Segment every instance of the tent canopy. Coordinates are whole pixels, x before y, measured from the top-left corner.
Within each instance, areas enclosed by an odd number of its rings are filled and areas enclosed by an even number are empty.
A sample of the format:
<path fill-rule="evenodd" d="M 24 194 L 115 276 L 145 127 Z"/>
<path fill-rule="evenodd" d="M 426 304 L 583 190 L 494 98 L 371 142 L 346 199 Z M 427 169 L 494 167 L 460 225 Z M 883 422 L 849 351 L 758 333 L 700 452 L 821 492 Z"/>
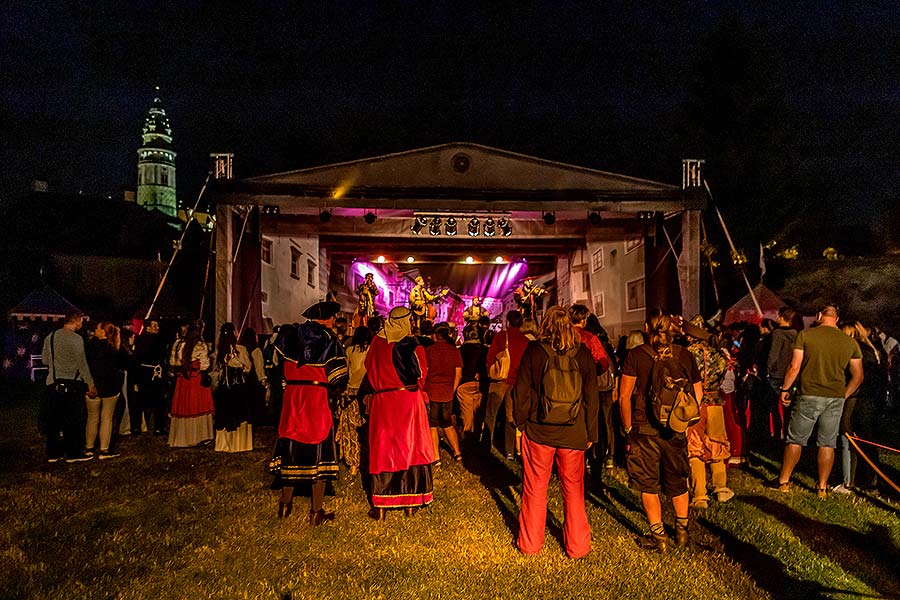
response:
<path fill-rule="evenodd" d="M 44 287 L 34 290 L 12 309 L 7 313 L 10 318 L 18 320 L 63 320 L 67 313 L 79 311 L 79 309 L 53 289 L 45 285 Z"/>
<path fill-rule="evenodd" d="M 750 294 L 746 295 L 725 312 L 724 325 L 744 321 L 759 324 L 763 318 L 777 319 L 778 312 L 785 304 L 777 295 L 761 283 L 752 289 L 763 315 L 758 312 Z"/>

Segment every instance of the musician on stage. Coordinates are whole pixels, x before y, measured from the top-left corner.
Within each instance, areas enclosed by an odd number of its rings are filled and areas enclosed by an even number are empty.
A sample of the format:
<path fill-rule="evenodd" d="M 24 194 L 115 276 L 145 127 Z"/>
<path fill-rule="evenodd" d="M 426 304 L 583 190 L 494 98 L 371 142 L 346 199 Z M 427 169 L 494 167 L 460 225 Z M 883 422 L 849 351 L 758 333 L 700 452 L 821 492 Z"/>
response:
<path fill-rule="evenodd" d="M 533 278 L 530 277 L 525 279 L 522 286 L 516 289 L 514 293 L 515 300 L 524 318 L 535 318 L 535 299 L 546 293 L 546 289 L 540 287 L 536 285 Z"/>
<path fill-rule="evenodd" d="M 416 330 L 420 328 L 423 320 L 427 318 L 433 318 L 434 315 L 429 315 L 429 309 L 434 310 L 433 305 L 436 300 L 447 294 L 446 290 L 438 294 L 431 293 L 426 286 L 424 280 L 420 275 L 415 278 L 416 284 L 410 292 L 409 298 L 410 308 L 413 314 L 414 322 Z"/>
<path fill-rule="evenodd" d="M 354 326 L 366 326 L 368 323 L 368 319 L 375 315 L 375 298 L 380 295 L 380 288 L 375 284 L 373 273 L 366 273 L 364 282 L 357 287 L 356 292 L 358 296 L 358 303 L 354 322 Z"/>
<path fill-rule="evenodd" d="M 477 323 L 481 317 L 489 317 L 489 313 L 482 305 L 482 298 L 476 296 L 471 298 L 471 305 L 467 307 L 463 314 L 464 321 L 468 324 L 470 323 L 477 324 Z"/>

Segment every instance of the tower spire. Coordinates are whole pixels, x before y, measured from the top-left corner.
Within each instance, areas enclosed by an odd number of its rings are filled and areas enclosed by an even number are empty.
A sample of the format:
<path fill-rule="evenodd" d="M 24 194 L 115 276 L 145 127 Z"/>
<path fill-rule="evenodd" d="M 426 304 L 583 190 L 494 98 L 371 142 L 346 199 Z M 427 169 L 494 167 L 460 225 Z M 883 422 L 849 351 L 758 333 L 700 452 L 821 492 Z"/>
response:
<path fill-rule="evenodd" d="M 159 96 L 160 87 L 156 85 L 155 90 L 156 94 L 146 116 L 142 130 L 143 143 L 138 152 L 138 184 L 137 203 L 149 210 L 159 210 L 172 218 L 177 216 L 176 181 L 175 176 L 175 152 L 173 148 L 172 130 L 161 100 Z"/>

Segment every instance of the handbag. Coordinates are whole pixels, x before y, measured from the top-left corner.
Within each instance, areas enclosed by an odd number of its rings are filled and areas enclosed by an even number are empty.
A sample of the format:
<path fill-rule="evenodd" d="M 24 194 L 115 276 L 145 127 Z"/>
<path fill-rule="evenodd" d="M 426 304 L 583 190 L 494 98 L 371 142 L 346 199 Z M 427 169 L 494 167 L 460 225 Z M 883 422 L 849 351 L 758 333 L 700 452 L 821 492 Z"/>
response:
<path fill-rule="evenodd" d="M 496 381 L 503 381 L 508 378 L 511 362 L 509 351 L 509 347 L 508 330 L 505 339 L 505 348 L 497 354 L 494 363 L 488 368 L 488 375 L 491 380 Z"/>
<path fill-rule="evenodd" d="M 222 383 L 227 388 L 243 385 L 246 383 L 246 375 L 241 367 L 235 367 L 225 366 L 223 374 L 224 379 Z"/>

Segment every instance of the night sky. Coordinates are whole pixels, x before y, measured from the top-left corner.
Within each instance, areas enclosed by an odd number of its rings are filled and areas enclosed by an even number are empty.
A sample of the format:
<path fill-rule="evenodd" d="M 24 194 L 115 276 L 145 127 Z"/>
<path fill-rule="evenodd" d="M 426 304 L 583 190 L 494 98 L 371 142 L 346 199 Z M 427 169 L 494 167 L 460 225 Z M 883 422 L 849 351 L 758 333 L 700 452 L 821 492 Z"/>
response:
<path fill-rule="evenodd" d="M 546 158 L 673 183 L 679 182 L 682 157 L 708 158 L 713 189 L 738 197 L 746 179 L 750 206 L 768 195 L 806 193 L 831 209 L 831 218 L 881 220 L 880 209 L 892 205 L 900 182 L 900 5 L 895 1 L 858 3 L 812 2 L 789 8 L 765 3 L 695 2 L 676 9 L 612 3 L 248 2 L 238 10 L 229 3 L 153 3 L 137 1 L 102 5 L 25 2 L 7 4 L 0 14 L 0 195 L 18 192 L 33 179 L 48 180 L 53 191 L 116 194 L 136 186 L 136 155 L 143 118 L 158 85 L 174 131 L 180 200 L 192 202 L 205 175 L 208 152 L 234 151 L 238 177 L 269 173 L 454 141 L 471 141 Z M 795 182 L 795 190 L 765 183 L 769 177 Z"/>

